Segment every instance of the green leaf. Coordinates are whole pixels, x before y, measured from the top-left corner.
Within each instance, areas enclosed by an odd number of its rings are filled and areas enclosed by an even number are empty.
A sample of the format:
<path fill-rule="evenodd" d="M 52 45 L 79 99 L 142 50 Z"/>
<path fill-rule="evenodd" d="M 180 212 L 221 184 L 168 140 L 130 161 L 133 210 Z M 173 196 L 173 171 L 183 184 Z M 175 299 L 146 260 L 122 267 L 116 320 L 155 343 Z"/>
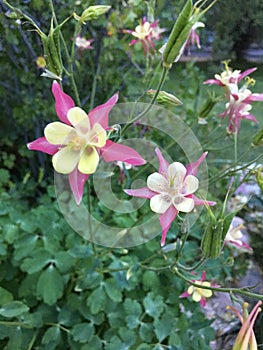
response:
<path fill-rule="evenodd" d="M 93 291 L 89 296 L 87 300 L 87 306 L 90 307 L 91 312 L 92 314 L 96 314 L 104 309 L 106 302 L 106 295 L 101 285 L 100 287 L 94 290 Z"/>
<path fill-rule="evenodd" d="M 78 342 L 83 343 L 89 342 L 94 333 L 94 327 L 92 323 L 78 323 L 80 324 L 76 324 L 72 329 L 71 332 L 70 332 L 73 337 L 74 340 Z"/>
<path fill-rule="evenodd" d="M 51 326 L 53 327 L 49 327 L 45 333 L 42 339 L 42 344 L 56 343 L 57 345 L 60 341 L 61 337 L 61 332 L 59 327 L 57 326 Z"/>
<path fill-rule="evenodd" d="M 141 323 L 139 330 L 139 334 L 142 340 L 148 342 L 148 343 L 152 342 L 152 340 L 154 336 L 154 328 L 152 323 Z"/>
<path fill-rule="evenodd" d="M 172 312 L 166 311 L 162 317 L 161 319 L 155 319 L 154 322 L 154 330 L 157 337 L 160 342 L 162 342 L 172 331 L 174 327 L 175 322 L 175 318 Z"/>
<path fill-rule="evenodd" d="M 39 271 L 48 264 L 49 264 L 52 259 L 51 254 L 44 250 L 38 250 L 40 251 L 36 251 L 36 255 L 32 258 L 26 258 L 21 265 L 21 269 L 24 271 L 28 272 L 28 274 L 32 274 Z"/>
<path fill-rule="evenodd" d="M 137 336 L 136 336 L 135 332 L 131 330 L 126 328 L 127 327 L 121 327 L 118 332 L 121 338 L 129 350 L 136 341 Z"/>
<path fill-rule="evenodd" d="M 64 285 L 62 277 L 55 267 L 51 264 L 47 269 L 42 272 L 39 278 L 37 285 L 37 295 L 43 299 L 45 303 L 49 305 L 53 305 L 63 294 Z"/>
<path fill-rule="evenodd" d="M 127 315 L 125 318 L 127 325 L 130 329 L 136 328 L 140 322 L 140 317 L 142 313 L 142 309 L 140 304 L 135 300 L 133 300 L 129 298 L 127 298 L 124 303 L 124 306 L 125 312 Z"/>
<path fill-rule="evenodd" d="M 5 289 L 1 287 L 0 288 L 0 305 L 3 305 L 13 300 L 13 296 L 10 292 Z"/>
<path fill-rule="evenodd" d="M 117 287 L 115 280 L 112 278 L 110 278 L 105 281 L 104 285 L 106 292 L 110 299 L 114 301 L 115 302 L 121 302 L 122 300 L 122 295 L 121 291 L 118 286 Z"/>
<path fill-rule="evenodd" d="M 164 304 L 163 299 L 160 295 L 157 295 L 156 298 L 152 292 L 149 292 L 145 298 L 144 297 L 143 303 L 145 310 L 145 312 L 149 315 L 154 318 L 158 318 L 162 312 L 164 308 Z"/>
<path fill-rule="evenodd" d="M 13 224 L 7 224 L 6 226 L 5 224 L 4 230 L 5 236 L 5 240 L 10 244 L 12 244 L 16 238 L 18 234 L 19 230 L 18 231 L 18 226 Z"/>
<path fill-rule="evenodd" d="M 4 305 L 0 308 L 0 315 L 1 315 L 8 318 L 16 317 L 21 315 L 29 310 L 29 307 L 20 301 L 12 301 Z"/>
<path fill-rule="evenodd" d="M 59 271 L 63 273 L 67 272 L 73 267 L 75 263 L 75 259 L 70 255 L 66 252 L 60 251 L 62 252 L 58 252 L 55 257 L 55 262 L 57 267 Z"/>
<path fill-rule="evenodd" d="M 152 350 L 152 347 L 150 345 L 144 344 L 140 344 L 142 345 L 138 345 L 140 346 L 135 349 L 137 350 Z"/>

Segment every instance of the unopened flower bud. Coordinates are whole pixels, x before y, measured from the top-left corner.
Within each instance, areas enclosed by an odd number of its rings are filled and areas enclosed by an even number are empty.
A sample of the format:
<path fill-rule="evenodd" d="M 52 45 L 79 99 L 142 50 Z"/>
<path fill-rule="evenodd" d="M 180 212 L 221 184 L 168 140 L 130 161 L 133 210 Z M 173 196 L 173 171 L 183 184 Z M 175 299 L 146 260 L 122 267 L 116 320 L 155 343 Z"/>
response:
<path fill-rule="evenodd" d="M 160 91 L 156 99 L 156 102 L 167 107 L 172 106 L 170 107 L 181 105 L 183 104 L 177 97 L 172 94 L 168 93 L 165 91 Z M 147 95 L 153 96 L 154 95 L 156 91 L 151 89 L 147 91 Z"/>
<path fill-rule="evenodd" d="M 81 16 L 74 14 L 74 18 L 84 24 L 88 21 L 97 19 L 102 15 L 109 11 L 109 10 L 111 7 L 112 6 L 98 5 L 93 5 L 95 6 L 90 6 L 85 10 L 83 12 L 81 15 Z"/>
<path fill-rule="evenodd" d="M 256 174 L 256 179 L 259 186 L 262 192 L 263 190 L 263 167 L 261 167 L 257 169 Z"/>

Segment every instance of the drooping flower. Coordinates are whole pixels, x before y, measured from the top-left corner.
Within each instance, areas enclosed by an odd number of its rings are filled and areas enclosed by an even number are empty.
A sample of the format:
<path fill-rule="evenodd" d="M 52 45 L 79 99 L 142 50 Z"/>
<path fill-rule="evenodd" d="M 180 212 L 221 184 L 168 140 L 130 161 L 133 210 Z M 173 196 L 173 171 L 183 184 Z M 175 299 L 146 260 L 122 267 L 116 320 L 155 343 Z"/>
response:
<path fill-rule="evenodd" d="M 228 231 L 226 235 L 224 240 L 225 244 L 229 245 L 233 245 L 239 249 L 240 251 L 247 252 L 252 252 L 252 248 L 243 240 L 243 234 L 241 230 L 244 228 L 243 222 L 245 221 L 238 217 L 234 217 L 231 223 Z"/>
<path fill-rule="evenodd" d="M 99 163 L 100 156 L 102 156 L 106 162 L 122 161 L 134 165 L 142 165 L 146 163 L 144 159 L 134 150 L 130 147 L 115 143 L 107 139 L 108 119 L 108 115 L 118 100 L 118 94 L 113 95 L 105 104 L 98 106 L 92 110 L 88 114 L 80 108 L 75 106 L 74 101 L 65 93 L 61 89 L 58 83 L 54 81 L 52 86 L 52 90 L 56 103 L 56 111 L 60 121 L 51 123 L 46 126 L 44 132 L 44 136 L 28 144 L 28 149 L 41 151 L 52 155 L 52 161 L 54 169 L 59 173 L 68 175 L 69 183 L 77 204 L 81 202 L 85 183 L 90 175 L 95 172 Z"/>
<path fill-rule="evenodd" d="M 89 39 L 87 40 L 86 38 L 79 36 L 81 35 L 76 35 L 78 36 L 75 39 L 75 43 L 76 47 L 80 50 L 93 49 L 93 47 L 91 45 L 94 40 L 95 39 Z"/>
<path fill-rule="evenodd" d="M 165 244 L 165 239 L 172 222 L 176 217 L 179 212 L 188 213 L 192 211 L 196 205 L 214 205 L 216 202 L 207 202 L 196 197 L 194 194 L 197 190 L 199 186 L 199 181 L 195 176 L 198 170 L 200 164 L 206 156 L 207 152 L 202 155 L 199 160 L 186 166 L 178 162 L 170 164 L 164 159 L 160 150 L 156 147 L 155 151 L 160 163 L 159 171 L 152 174 L 147 178 L 147 187 L 138 189 L 126 189 L 125 191 L 128 195 L 150 199 L 150 206 L 151 210 L 160 215 L 160 222 L 162 229 L 161 247 Z"/>
<path fill-rule="evenodd" d="M 180 295 L 180 298 L 192 297 L 192 299 L 196 302 L 200 302 L 200 305 L 204 307 L 206 304 L 206 299 L 212 296 L 212 291 L 208 289 L 202 289 L 201 287 L 197 287 L 192 285 L 190 285 L 186 291 Z M 201 279 L 197 280 L 192 280 L 192 282 L 202 286 L 207 287 L 215 286 L 215 285 L 207 281 L 206 280 L 206 273 L 207 272 L 203 271 L 201 277 Z"/>
<path fill-rule="evenodd" d="M 228 66 L 228 62 L 226 60 L 225 65 L 225 71 L 220 74 L 222 75 L 216 74 L 215 77 L 217 79 L 210 79 L 204 82 L 204 84 L 215 84 L 219 86 L 223 87 L 227 101 L 225 111 L 219 115 L 223 120 L 228 116 L 228 122 L 227 131 L 230 133 L 240 133 L 240 128 L 241 120 L 245 119 L 258 123 L 257 119 L 249 112 L 252 108 L 251 103 L 255 101 L 263 101 L 263 94 L 256 93 L 252 93 L 248 88 L 248 86 L 255 83 L 255 81 L 246 76 L 253 72 L 258 68 L 252 68 L 245 71 L 242 74 L 240 70 L 233 70 Z M 246 82 L 240 89 L 238 85 L 245 76 L 247 80 Z"/>
<path fill-rule="evenodd" d="M 243 305 L 243 317 L 237 309 L 231 306 L 227 306 L 227 309 L 229 309 L 233 311 L 237 316 L 241 322 L 242 326 L 238 334 L 234 344 L 232 350 L 257 350 L 258 348 L 257 343 L 253 329 L 256 319 L 261 309 L 260 307 L 262 303 L 261 299 L 254 307 L 250 313 L 249 315 L 248 310 L 248 303 L 245 302 Z"/>
<path fill-rule="evenodd" d="M 135 44 L 139 42 L 142 44 L 145 54 L 147 54 L 151 52 L 151 48 L 155 53 L 155 47 L 153 41 L 154 40 L 159 40 L 161 36 L 161 33 L 165 31 L 165 29 L 160 29 L 158 23 L 159 21 L 157 20 L 152 23 L 148 22 L 144 16 L 140 24 L 135 27 L 135 30 L 124 30 L 124 32 L 132 34 L 136 39 L 133 39 L 129 44 L 130 46 Z"/>
<path fill-rule="evenodd" d="M 191 29 L 190 32 L 189 36 L 184 47 L 185 49 L 190 45 L 196 45 L 198 49 L 201 49 L 200 38 L 197 32 L 196 31 L 197 28 L 201 28 L 205 27 L 205 24 L 202 22 L 196 22 Z"/>

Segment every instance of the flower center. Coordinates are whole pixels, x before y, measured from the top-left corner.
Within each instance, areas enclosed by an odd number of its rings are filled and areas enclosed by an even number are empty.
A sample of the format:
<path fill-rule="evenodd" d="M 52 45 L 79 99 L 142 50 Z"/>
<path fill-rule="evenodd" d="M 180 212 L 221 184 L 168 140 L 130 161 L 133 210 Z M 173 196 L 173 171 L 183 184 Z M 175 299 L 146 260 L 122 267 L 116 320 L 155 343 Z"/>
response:
<path fill-rule="evenodd" d="M 79 151 L 84 147 L 86 143 L 85 139 L 77 135 L 75 135 L 70 139 L 69 144 L 72 148 L 75 151 Z"/>

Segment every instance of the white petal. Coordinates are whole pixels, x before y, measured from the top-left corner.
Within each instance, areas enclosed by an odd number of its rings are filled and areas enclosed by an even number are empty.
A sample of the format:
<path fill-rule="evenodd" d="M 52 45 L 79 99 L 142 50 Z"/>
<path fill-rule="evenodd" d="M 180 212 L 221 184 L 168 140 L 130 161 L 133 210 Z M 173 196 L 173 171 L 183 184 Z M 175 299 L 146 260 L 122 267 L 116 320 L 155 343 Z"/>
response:
<path fill-rule="evenodd" d="M 174 162 L 168 166 L 168 170 L 167 171 L 169 179 L 173 181 L 176 186 L 178 186 L 183 183 L 183 181 L 187 171 L 183 164 L 182 164 L 178 162 Z"/>
<path fill-rule="evenodd" d="M 96 171 L 99 161 L 99 156 L 97 151 L 95 147 L 93 147 L 87 146 L 81 155 L 80 161 L 79 162 L 78 169 L 81 173 L 88 174 L 92 174 Z"/>
<path fill-rule="evenodd" d="M 71 173 L 75 168 L 78 163 L 80 155 L 79 151 L 75 151 L 70 147 L 64 147 L 53 156 L 52 159 L 53 166 L 54 168 L 58 173 L 67 174 Z"/>
<path fill-rule="evenodd" d="M 160 193 L 165 192 L 168 188 L 168 183 L 165 177 L 159 173 L 157 172 L 154 173 L 148 176 L 147 181 L 147 187 L 151 190 L 155 192 Z"/>
<path fill-rule="evenodd" d="M 162 194 L 157 194 L 159 195 L 153 196 L 150 200 L 150 209 L 156 213 L 161 214 L 165 213 L 172 203 L 170 197 Z"/>
<path fill-rule="evenodd" d="M 174 201 L 173 199 L 173 204 L 177 210 L 183 212 L 187 213 L 193 210 L 194 206 L 194 200 L 192 198 L 188 198 L 182 197 L 182 199 L 180 203 L 175 203 L 177 202 L 176 199 L 177 199 L 176 197 Z"/>
<path fill-rule="evenodd" d="M 199 181 L 195 176 L 191 175 L 187 175 L 184 181 L 183 187 L 182 194 L 186 195 L 194 193 L 198 188 L 199 184 Z"/>
<path fill-rule="evenodd" d="M 89 131 L 90 129 L 90 125 L 89 121 L 88 116 L 85 111 L 78 107 L 74 107 L 70 109 L 69 110 L 67 114 L 68 119 L 73 126 L 80 130 L 83 134 Z"/>
<path fill-rule="evenodd" d="M 54 145 L 66 145 L 69 140 L 69 136 L 73 136 L 75 132 L 74 128 L 70 126 L 60 122 L 52 122 L 46 126 L 44 130 L 44 134 L 48 142 Z"/>

